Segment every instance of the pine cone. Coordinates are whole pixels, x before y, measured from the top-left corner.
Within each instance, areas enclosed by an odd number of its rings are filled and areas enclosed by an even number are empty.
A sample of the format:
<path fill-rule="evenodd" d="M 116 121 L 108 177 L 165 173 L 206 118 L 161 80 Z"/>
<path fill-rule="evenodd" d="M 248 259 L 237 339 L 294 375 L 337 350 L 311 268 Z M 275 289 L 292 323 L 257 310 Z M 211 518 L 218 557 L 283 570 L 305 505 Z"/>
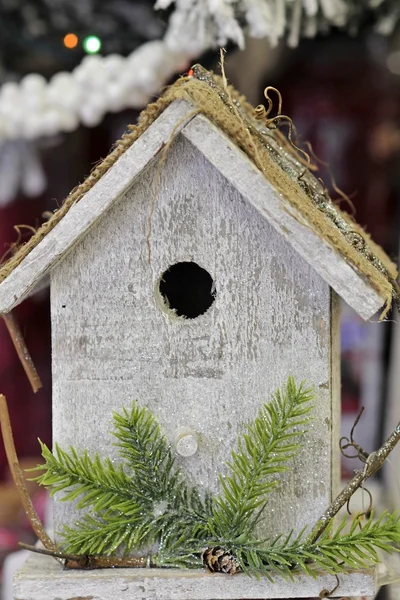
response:
<path fill-rule="evenodd" d="M 230 552 L 219 546 L 216 546 L 211 548 L 207 548 L 203 553 L 203 562 L 210 572 L 216 572 L 225 573 L 233 575 L 236 573 L 241 571 L 240 565 L 237 559 Z"/>

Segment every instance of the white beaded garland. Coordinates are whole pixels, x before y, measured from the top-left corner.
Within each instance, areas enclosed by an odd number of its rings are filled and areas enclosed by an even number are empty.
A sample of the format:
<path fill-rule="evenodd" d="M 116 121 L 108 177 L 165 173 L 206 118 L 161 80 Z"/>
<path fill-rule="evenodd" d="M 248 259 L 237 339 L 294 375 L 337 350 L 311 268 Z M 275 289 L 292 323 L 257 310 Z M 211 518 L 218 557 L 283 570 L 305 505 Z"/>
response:
<path fill-rule="evenodd" d="M 126 108 L 142 108 L 173 74 L 187 69 L 192 57 L 178 52 L 171 52 L 163 41 L 153 41 L 145 44 L 132 53 L 127 58 L 114 54 L 104 58 L 98 55 L 88 55 L 71 73 L 63 72 L 57 73 L 47 82 L 40 74 L 30 74 L 24 77 L 19 84 L 12 82 L 5 83 L 0 90 L 0 143 L 8 139 L 22 138 L 33 139 L 37 137 L 72 131 L 82 124 L 89 127 L 93 127 L 99 124 L 107 112 L 117 112 Z"/>
<path fill-rule="evenodd" d="M 34 93 L 43 92 L 46 86 L 46 81 L 44 77 L 38 74 L 34 73 L 27 75 L 23 78 L 21 82 L 21 89 L 27 92 Z"/>

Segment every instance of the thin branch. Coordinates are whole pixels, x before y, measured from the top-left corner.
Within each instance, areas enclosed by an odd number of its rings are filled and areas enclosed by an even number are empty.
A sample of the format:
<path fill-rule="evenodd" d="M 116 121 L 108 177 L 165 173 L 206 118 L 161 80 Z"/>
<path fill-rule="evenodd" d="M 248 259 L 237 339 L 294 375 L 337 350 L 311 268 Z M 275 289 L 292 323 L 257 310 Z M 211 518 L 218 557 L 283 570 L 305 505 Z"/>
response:
<path fill-rule="evenodd" d="M 150 562 L 150 557 L 124 557 L 92 556 L 83 556 L 75 561 L 68 558 L 65 562 L 65 568 L 70 569 L 85 569 L 89 570 L 93 569 L 116 568 L 148 568 L 156 566 Z"/>
<path fill-rule="evenodd" d="M 332 519 L 348 501 L 358 488 L 360 488 L 364 481 L 376 473 L 383 465 L 387 457 L 400 440 L 400 422 L 379 450 L 371 453 L 368 457 L 362 470 L 356 471 L 355 475 L 347 484 L 321 517 L 311 532 L 307 539 L 307 543 L 314 543 L 320 536 L 326 528 Z"/>
<path fill-rule="evenodd" d="M 151 562 L 150 557 L 115 557 L 101 556 L 79 555 L 64 553 L 56 550 L 54 551 L 30 545 L 21 542 L 17 545 L 28 551 L 52 557 L 58 559 L 65 559 L 64 565 L 66 569 L 88 569 L 117 568 L 143 568 L 156 566 Z"/>
<path fill-rule="evenodd" d="M 62 559 L 80 560 L 82 557 L 82 555 L 77 555 L 65 553 L 61 551 L 55 550 L 50 550 L 39 546 L 35 546 L 22 542 L 18 542 L 18 546 L 21 548 L 29 551 L 35 553 Z"/>
<path fill-rule="evenodd" d="M 45 548 L 56 552 L 57 548 L 45 531 L 43 526 L 37 514 L 27 489 L 25 480 L 19 464 L 15 448 L 6 399 L 4 395 L 0 394 L 0 424 L 8 463 L 13 479 L 18 491 L 24 509 L 34 532 Z"/>
<path fill-rule="evenodd" d="M 29 380 L 33 390 L 35 393 L 42 387 L 42 383 L 36 369 L 32 359 L 24 341 L 20 328 L 16 319 L 12 312 L 2 315 L 7 328 L 22 365 Z"/>

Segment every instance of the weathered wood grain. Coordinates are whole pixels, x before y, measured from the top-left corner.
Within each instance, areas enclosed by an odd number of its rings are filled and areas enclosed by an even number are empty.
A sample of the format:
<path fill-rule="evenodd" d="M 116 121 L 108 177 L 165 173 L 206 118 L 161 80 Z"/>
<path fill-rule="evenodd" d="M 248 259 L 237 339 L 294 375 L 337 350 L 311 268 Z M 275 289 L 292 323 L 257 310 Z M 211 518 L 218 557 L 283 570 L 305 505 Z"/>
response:
<path fill-rule="evenodd" d="M 105 213 L 114 202 L 134 183 L 137 176 L 169 140 L 173 128 L 194 109 L 190 104 L 178 101 L 169 106 L 157 120 L 119 159 L 116 163 L 77 204 L 75 204 L 63 218 L 11 273 L 0 285 L 0 313 L 6 313 L 28 296 L 41 280 L 71 248 Z"/>
<path fill-rule="evenodd" d="M 181 131 L 227 179 L 260 213 L 323 278 L 351 306 L 365 319 L 372 317 L 385 303 L 385 299 L 380 297 L 368 282 L 335 250 L 324 240 L 318 236 L 294 206 L 284 200 L 266 180 L 263 175 L 244 154 L 239 151 L 232 141 L 204 117 L 199 115 Z"/>
<path fill-rule="evenodd" d="M 259 407 L 292 373 L 298 382 L 304 379 L 316 390 L 315 420 L 310 424 L 304 449 L 293 462 L 294 471 L 283 475 L 281 489 L 271 497 L 262 534 L 278 534 L 316 522 L 332 498 L 332 438 L 336 440 L 337 432 L 333 431 L 331 395 L 332 391 L 331 359 L 338 361 L 338 355 L 332 356 L 330 287 L 223 177 L 186 139 L 179 137 L 168 151 L 155 203 L 152 228 L 150 265 L 146 240 L 149 214 L 154 196 L 158 165 L 152 165 L 53 271 L 51 277 L 53 356 L 53 405 L 54 439 L 63 447 L 73 446 L 115 458 L 117 453 L 110 443 L 111 414 L 136 399 L 154 412 L 172 443 L 180 426 L 194 430 L 198 440 L 198 451 L 193 457 L 176 457 L 192 483 L 216 493 L 219 489 L 218 472 L 226 473 L 225 464 L 245 423 L 253 420 Z M 179 319 L 161 303 L 158 285 L 164 271 L 179 261 L 194 261 L 210 273 L 216 285 L 216 299 L 209 311 L 194 320 Z M 55 530 L 76 517 L 69 503 L 56 503 Z"/>
<path fill-rule="evenodd" d="M 341 424 L 341 353 L 340 326 L 340 297 L 331 289 L 331 330 L 330 334 L 331 338 L 331 352 L 330 356 L 331 374 L 331 417 L 332 427 L 331 450 L 331 478 L 332 500 L 339 494 L 341 482 L 341 459 L 340 446 Z"/>
<path fill-rule="evenodd" d="M 67 572 L 53 559 L 38 554 L 29 558 L 14 580 L 14 597 L 19 600 L 67 600 L 89 598 L 93 600 L 141 600 L 145 598 L 149 600 L 237 600 L 244 598 L 251 598 L 256 600 L 318 597 L 323 589 L 332 590 L 336 585 L 336 578 L 331 575 L 322 575 L 315 580 L 301 575 L 296 576 L 293 582 L 277 577 L 273 584 L 264 578 L 257 580 L 241 574 L 232 576 L 209 574 L 203 571 L 167 569 L 123 569 L 96 571 Z M 340 586 L 335 592 L 336 596 L 371 596 L 374 592 L 374 571 L 349 572 L 339 576 Z"/>

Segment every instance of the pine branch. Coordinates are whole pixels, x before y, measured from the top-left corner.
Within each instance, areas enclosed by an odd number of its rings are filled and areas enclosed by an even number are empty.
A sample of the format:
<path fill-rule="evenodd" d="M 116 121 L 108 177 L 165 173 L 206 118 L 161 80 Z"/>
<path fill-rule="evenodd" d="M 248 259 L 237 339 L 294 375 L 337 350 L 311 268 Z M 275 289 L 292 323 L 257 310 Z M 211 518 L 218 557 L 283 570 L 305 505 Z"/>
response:
<path fill-rule="evenodd" d="M 305 434 L 304 426 L 309 420 L 308 414 L 312 407 L 310 403 L 313 398 L 313 390 L 304 388 L 304 382 L 297 388 L 293 377 L 289 377 L 285 388 L 276 392 L 269 403 L 264 404 L 253 425 L 247 425 L 247 431 L 238 442 L 238 452 L 232 452 L 232 459 L 228 465 L 230 473 L 226 478 L 220 477 L 222 492 L 215 500 L 212 519 L 208 524 L 214 536 L 234 539 L 244 534 L 250 536 L 260 518 L 266 502 L 266 496 L 275 488 L 279 481 L 277 475 L 289 469 L 287 462 L 296 454 L 300 447 L 300 437 Z"/>
<path fill-rule="evenodd" d="M 74 528 L 66 527 L 62 533 L 65 541 L 65 548 L 68 552 L 84 554 L 110 554 L 123 543 L 126 553 L 138 544 L 152 543 L 154 536 L 149 534 L 149 523 L 154 519 L 152 502 L 138 494 L 134 480 L 121 466 L 117 467 L 108 459 L 101 461 L 97 453 L 92 460 L 86 451 L 79 455 L 73 447 L 68 454 L 56 444 L 53 455 L 45 444 L 41 443 L 45 465 L 40 465 L 35 469 L 45 471 L 36 480 L 40 484 L 50 489 L 50 493 L 65 492 L 60 500 L 69 502 L 77 500 L 77 509 L 91 507 L 96 516 L 86 515 Z"/>
<path fill-rule="evenodd" d="M 96 518 L 87 514 L 73 527 L 65 526 L 62 534 L 65 542 L 63 546 L 66 552 L 73 554 L 98 555 L 112 555 L 118 548 L 123 548 L 125 556 L 134 550 L 138 550 L 150 545 L 155 541 L 156 533 L 153 528 L 153 520 L 145 516 L 135 520 L 130 517 L 123 516 L 117 513 L 109 513 Z"/>
<path fill-rule="evenodd" d="M 53 455 L 45 445 L 41 444 L 45 465 L 38 465 L 37 469 L 45 472 L 35 479 L 41 484 L 51 489 L 51 493 L 64 492 L 63 501 L 77 501 L 77 509 L 91 507 L 96 516 L 86 515 L 73 527 L 66 527 L 63 532 L 66 550 L 71 553 L 111 555 L 117 548 L 123 549 L 124 553 L 153 544 L 169 530 L 188 539 L 201 537 L 207 534 L 207 520 L 211 510 L 211 496 L 206 494 L 204 502 L 197 490 L 187 485 L 179 469 L 175 467 L 174 458 L 155 418 L 147 409 L 134 403 L 130 412 L 124 409 L 122 414 L 114 414 L 115 434 L 118 440 L 119 453 L 128 464 L 129 473 L 121 466 L 115 467 L 109 459 L 101 460 L 97 453 L 92 460 L 86 451 L 79 455 L 73 447 L 68 454 L 57 445 Z"/>
<path fill-rule="evenodd" d="M 266 546 L 264 541 L 247 539 L 242 542 L 231 543 L 223 539 L 207 541 L 209 546 L 220 546 L 237 558 L 243 571 L 249 575 L 257 577 L 264 576 L 274 583 L 274 577 L 279 576 L 293 580 L 296 574 L 301 571 L 315 579 L 321 571 L 336 575 L 348 569 L 359 569 L 368 568 L 379 562 L 377 550 L 391 553 L 400 551 L 400 517 L 396 514 L 385 513 L 375 522 L 371 516 L 361 529 L 359 518 L 354 518 L 348 533 L 342 534 L 347 524 L 347 516 L 335 531 L 331 521 L 318 543 L 308 543 L 304 529 L 294 538 L 291 533 L 287 536 L 278 536 Z M 169 544 L 169 551 L 161 552 L 154 557 L 154 562 L 159 566 L 165 566 L 185 568 L 197 568 L 201 566 L 204 547 L 196 540 L 177 538 L 174 543 Z"/>
<path fill-rule="evenodd" d="M 112 509 L 132 516 L 143 510 L 143 505 L 139 503 L 131 477 L 125 471 L 121 465 L 117 469 L 109 459 L 101 461 L 97 453 L 92 460 L 86 451 L 79 455 L 74 448 L 70 447 L 70 454 L 63 450 L 56 444 L 54 454 L 50 451 L 44 443 L 40 442 L 42 453 L 45 463 L 36 467 L 34 471 L 43 470 L 43 474 L 33 479 L 49 489 L 52 496 L 58 492 L 65 492 L 61 501 L 73 501 L 81 497 L 77 504 L 79 509 L 91 506 L 95 512 L 103 512 Z"/>
<path fill-rule="evenodd" d="M 354 518 L 348 533 L 342 533 L 347 524 L 347 516 L 335 531 L 332 520 L 317 543 L 310 543 L 304 536 L 304 529 L 293 541 L 291 533 L 285 538 L 279 536 L 266 547 L 262 547 L 260 542 L 251 542 L 241 545 L 237 544 L 230 549 L 240 561 L 243 571 L 250 575 L 258 577 L 262 574 L 272 580 L 274 576 L 278 574 L 293 579 L 293 569 L 301 570 L 308 576 L 316 577 L 320 570 L 333 574 L 341 573 L 348 568 L 362 569 L 370 567 L 379 562 L 378 549 L 388 553 L 399 552 L 400 536 L 400 519 L 399 515 L 386 512 L 375 522 L 372 515 L 360 530 L 360 522 L 358 517 Z"/>
<path fill-rule="evenodd" d="M 197 489 L 189 487 L 181 472 L 175 465 L 175 459 L 172 454 L 170 447 L 155 418 L 149 410 L 134 403 L 130 412 L 124 409 L 122 414 L 114 413 L 115 435 L 120 456 L 124 458 L 134 472 L 134 486 L 143 498 L 151 498 L 154 503 L 160 502 L 164 507 L 164 515 L 160 515 L 158 522 L 164 522 L 166 528 L 175 519 L 185 522 L 188 527 L 192 526 L 196 530 L 200 524 L 206 525 L 211 507 L 211 496 L 207 493 L 203 501 Z"/>
<path fill-rule="evenodd" d="M 124 458 L 133 471 L 136 480 L 136 484 L 144 497 L 154 498 L 156 501 L 170 495 L 175 485 L 179 484 L 180 475 L 176 472 L 169 481 L 167 475 L 171 475 L 174 463 L 170 450 L 155 418 L 147 409 L 140 407 L 135 401 L 129 413 L 125 407 L 122 414 L 114 413 L 115 436 L 118 441 L 116 445 L 119 449 L 120 456 Z"/>

